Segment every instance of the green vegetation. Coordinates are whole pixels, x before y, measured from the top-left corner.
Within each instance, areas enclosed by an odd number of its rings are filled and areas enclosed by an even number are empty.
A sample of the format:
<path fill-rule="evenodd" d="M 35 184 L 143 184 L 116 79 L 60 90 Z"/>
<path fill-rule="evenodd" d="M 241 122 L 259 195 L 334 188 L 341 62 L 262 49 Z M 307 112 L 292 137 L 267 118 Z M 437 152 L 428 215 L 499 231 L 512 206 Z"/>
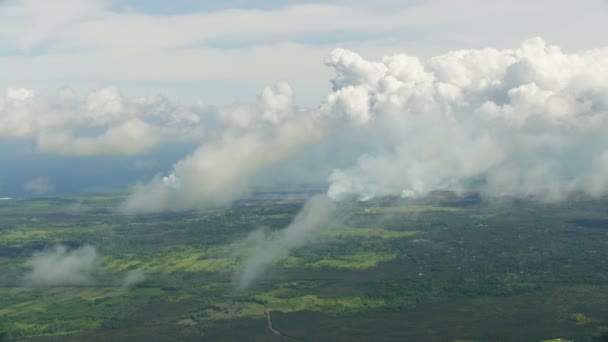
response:
<path fill-rule="evenodd" d="M 598 341 L 608 323 L 608 210 L 608 201 L 579 200 L 558 205 L 538 204 L 524 201 L 491 205 L 426 200 L 414 203 L 391 200 L 344 204 L 342 222 L 310 238 L 309 244 L 276 261 L 268 272 L 248 289 L 240 290 L 232 280 L 244 261 L 240 242 L 250 233 L 262 228 L 271 233 L 288 225 L 302 206 L 302 200 L 275 200 L 281 195 L 260 196 L 231 208 L 152 215 L 124 215 L 116 211 L 123 196 L 102 195 L 0 202 L 0 340 L 34 341 L 158 340 L 284 340 L 268 327 L 296 340 L 493 341 Z M 24 278 L 31 268 L 33 254 L 51 248 L 58 243 L 73 249 L 90 244 L 99 253 L 99 268 L 90 274 L 90 281 L 68 285 L 29 287 Z"/>
<path fill-rule="evenodd" d="M 358 238 L 374 238 L 391 239 L 405 237 L 410 237 L 415 235 L 419 233 L 418 231 L 401 231 L 389 230 L 381 228 L 373 228 L 351 227 L 341 227 L 336 229 L 331 229 L 325 232 L 325 236 L 326 235 L 330 237 L 345 238 L 353 237 Z"/>
<path fill-rule="evenodd" d="M 373 207 L 362 209 L 361 213 L 368 214 L 394 214 L 405 213 L 428 212 L 438 211 L 449 212 L 455 212 L 461 210 L 461 208 L 455 207 L 442 206 L 430 205 L 405 205 L 403 206 L 395 206 Z"/>
<path fill-rule="evenodd" d="M 306 268 L 318 268 L 341 269 L 351 269 L 355 270 L 360 269 L 367 269 L 375 267 L 381 262 L 391 260 L 397 257 L 398 254 L 365 252 L 359 252 L 359 253 L 347 255 L 342 255 L 337 258 L 325 258 L 307 263 L 306 259 L 292 256 L 289 256 L 280 260 L 275 263 L 276 266 L 282 268 L 291 268 L 295 267 Z"/>
<path fill-rule="evenodd" d="M 107 224 L 99 224 L 87 226 L 71 226 L 51 225 L 39 228 L 40 219 L 34 219 L 32 226 L 20 226 L 10 229 L 0 231 L 0 240 L 4 245 L 14 247 L 22 247 L 36 242 L 43 243 L 59 243 L 68 236 L 77 236 L 84 237 L 110 233 L 115 226 Z"/>
<path fill-rule="evenodd" d="M 153 254 L 140 256 L 130 253 L 117 256 L 111 256 L 106 258 L 104 268 L 109 271 L 118 272 L 133 270 L 137 270 L 152 273 L 196 272 L 217 272 L 234 270 L 238 265 L 237 260 L 226 255 L 229 251 L 229 246 L 220 246 L 203 249 L 199 249 L 184 245 L 176 245 L 169 248 L 162 248 Z"/>

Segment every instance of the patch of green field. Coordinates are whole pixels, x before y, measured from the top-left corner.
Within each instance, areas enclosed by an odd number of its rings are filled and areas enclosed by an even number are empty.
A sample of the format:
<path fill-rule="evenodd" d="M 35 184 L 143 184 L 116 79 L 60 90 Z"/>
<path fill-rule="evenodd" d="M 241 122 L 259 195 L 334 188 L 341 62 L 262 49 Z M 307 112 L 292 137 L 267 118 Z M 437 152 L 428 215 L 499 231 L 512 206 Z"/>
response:
<path fill-rule="evenodd" d="M 360 296 L 328 297 L 324 297 L 314 294 L 307 294 L 299 296 L 291 296 L 289 290 L 282 288 L 262 293 L 253 297 L 263 302 L 267 310 L 286 312 L 291 312 L 307 310 L 308 311 L 316 311 L 328 313 L 349 312 L 356 312 L 369 310 L 381 307 L 387 303 L 382 299 L 373 299 Z"/>
<path fill-rule="evenodd" d="M 135 255 L 130 253 L 120 255 L 116 256 L 109 256 L 104 258 L 104 269 L 110 271 L 121 272 L 138 269 L 140 265 L 142 265 L 143 261 Z"/>
<path fill-rule="evenodd" d="M 38 312 L 42 312 L 46 311 L 47 307 L 45 303 L 38 300 L 29 300 L 31 301 L 26 301 L 11 305 L 0 310 L 0 315 L 5 316 L 24 316 L 37 313 Z"/>
<path fill-rule="evenodd" d="M 54 288 L 44 290 L 23 288 L 7 289 L 0 289 L 0 308 L 0 322 L 4 320 L 10 322 L 3 324 L 3 329 L 13 337 L 54 336 L 66 335 L 86 329 L 92 329 L 98 327 L 103 320 L 99 315 L 99 309 L 91 305 L 119 295 L 115 289 L 89 288 Z"/>
<path fill-rule="evenodd" d="M 0 311 L 0 315 L 26 317 L 36 313 L 46 312 L 51 308 L 56 308 L 63 305 L 73 304 L 78 301 L 92 301 L 111 298 L 124 295 L 124 292 L 111 288 L 86 287 L 66 288 L 51 288 L 42 290 L 30 288 L 0 288 L 0 295 L 3 299 L 0 303 L 3 307 Z"/>
<path fill-rule="evenodd" d="M 85 226 L 72 227 L 51 225 L 47 227 L 45 226 L 41 227 L 40 221 L 36 221 L 35 227 L 20 226 L 15 228 L 0 231 L 0 240 L 5 245 L 15 247 L 21 247 L 34 242 L 43 242 L 47 244 L 52 243 L 58 243 L 62 241 L 67 237 L 78 235 L 90 235 L 104 233 L 108 233 L 117 226 L 109 224 L 100 224 Z"/>
<path fill-rule="evenodd" d="M 367 269 L 375 267 L 382 262 L 391 260 L 397 257 L 397 254 L 391 253 L 360 252 L 356 254 L 342 256 L 334 259 L 323 259 L 310 264 L 314 268 L 323 268 L 346 269 Z"/>
<path fill-rule="evenodd" d="M 14 322 L 9 332 L 14 336 L 32 337 L 39 336 L 62 336 L 69 335 L 82 330 L 83 329 L 92 329 L 100 326 L 102 321 L 98 319 L 93 319 L 84 317 L 79 319 L 65 320 L 56 320 L 48 323 L 36 322 Z"/>
<path fill-rule="evenodd" d="M 132 270 L 137 270 L 150 273 L 195 272 L 226 272 L 235 270 L 238 266 L 237 260 L 229 255 L 229 246 L 217 246 L 201 249 L 180 245 L 162 249 L 157 253 L 150 255 L 141 255 L 125 254 L 117 256 L 106 257 L 104 268 L 109 271 L 116 272 L 122 272 Z"/>
<path fill-rule="evenodd" d="M 299 296 L 293 296 L 285 295 L 285 289 L 280 288 L 278 289 L 254 295 L 248 299 L 242 299 L 238 301 L 222 302 L 211 304 L 204 310 L 185 317 L 177 323 L 181 325 L 194 325 L 203 320 L 223 320 L 247 317 L 258 318 L 263 318 L 266 311 L 292 312 L 301 311 L 313 311 L 333 314 L 338 313 L 351 312 L 361 312 L 379 308 L 385 305 L 384 300 L 378 299 L 371 299 L 359 296 L 329 297 L 324 297 L 314 294 L 307 294 Z"/>
<path fill-rule="evenodd" d="M 120 290 L 116 288 L 90 287 L 65 287 L 44 289 L 22 288 L 0 288 L 0 325 L 2 332 L 14 338 L 21 338 L 41 336 L 65 336 L 86 330 L 99 328 L 105 320 L 126 317 L 133 309 L 131 303 L 139 298 L 148 298 L 149 300 L 170 302 L 184 300 L 186 293 L 168 294 L 158 288 L 136 288 L 128 290 Z"/>
<path fill-rule="evenodd" d="M 323 268 L 344 269 L 349 269 L 358 270 L 369 269 L 377 266 L 382 262 L 392 260 L 397 257 L 397 254 L 393 253 L 360 252 L 355 254 L 349 254 L 331 258 L 325 258 L 314 261 L 309 261 L 303 258 L 292 256 L 286 257 L 276 262 L 274 267 L 287 268 L 308 268 L 319 269 Z"/>
<path fill-rule="evenodd" d="M 427 212 L 435 212 L 439 211 L 444 212 L 456 212 L 464 210 L 458 207 L 452 207 L 432 205 L 408 205 L 406 206 L 397 206 L 375 207 L 371 207 L 362 209 L 359 213 L 368 214 L 393 214 L 404 213 Z"/>

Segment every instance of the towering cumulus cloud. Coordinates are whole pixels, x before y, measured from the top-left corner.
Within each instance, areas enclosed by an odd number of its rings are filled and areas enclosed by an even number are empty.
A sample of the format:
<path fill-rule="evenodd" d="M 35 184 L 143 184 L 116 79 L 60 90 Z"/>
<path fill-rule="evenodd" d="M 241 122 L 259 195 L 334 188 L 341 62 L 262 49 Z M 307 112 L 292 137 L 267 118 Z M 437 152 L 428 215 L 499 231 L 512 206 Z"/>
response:
<path fill-rule="evenodd" d="M 520 48 L 513 50 L 498 50 L 492 49 L 455 51 L 423 61 L 408 55 L 387 56 L 378 62 L 366 61 L 356 54 L 342 49 L 334 50 L 327 59 L 327 64 L 335 68 L 337 75 L 333 82 L 335 89 L 327 98 L 327 105 L 334 111 L 344 111 L 366 119 L 370 135 L 380 147 L 375 153 L 362 155 L 352 168 L 333 171 L 328 195 L 336 200 L 354 196 L 361 200 L 387 195 L 422 196 L 435 189 L 474 189 L 491 196 L 531 196 L 543 200 L 557 200 L 576 191 L 599 196 L 608 188 L 608 140 L 605 133 L 608 125 L 608 49 L 597 49 L 575 54 L 565 54 L 558 47 L 548 45 L 538 37 L 524 42 Z"/>

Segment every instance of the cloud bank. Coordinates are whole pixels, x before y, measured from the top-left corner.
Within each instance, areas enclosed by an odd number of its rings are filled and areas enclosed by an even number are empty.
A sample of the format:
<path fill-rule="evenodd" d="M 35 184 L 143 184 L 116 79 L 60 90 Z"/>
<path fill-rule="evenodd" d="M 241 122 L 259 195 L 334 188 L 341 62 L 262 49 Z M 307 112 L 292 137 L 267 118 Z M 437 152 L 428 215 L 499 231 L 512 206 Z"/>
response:
<path fill-rule="evenodd" d="M 70 250 L 65 246 L 61 245 L 56 245 L 52 249 L 40 252 L 34 254 L 30 262 L 31 264 L 30 268 L 24 279 L 25 284 L 29 286 L 70 286 L 86 284 L 91 282 L 93 274 L 100 268 L 101 261 L 94 247 L 87 245 L 76 249 Z"/>

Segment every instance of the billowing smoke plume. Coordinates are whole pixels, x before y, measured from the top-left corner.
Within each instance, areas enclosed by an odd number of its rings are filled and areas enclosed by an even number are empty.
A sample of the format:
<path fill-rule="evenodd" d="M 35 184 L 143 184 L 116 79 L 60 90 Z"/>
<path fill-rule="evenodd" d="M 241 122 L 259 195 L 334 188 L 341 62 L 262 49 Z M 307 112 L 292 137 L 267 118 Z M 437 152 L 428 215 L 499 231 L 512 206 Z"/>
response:
<path fill-rule="evenodd" d="M 262 231 L 257 231 L 249 235 L 242 244 L 242 254 L 247 258 L 241 269 L 236 276 L 237 283 L 242 288 L 249 286 L 253 281 L 275 261 L 283 257 L 287 256 L 290 251 L 311 242 L 316 233 L 329 226 L 336 220 L 335 213 L 335 204 L 325 196 L 318 196 L 310 199 L 293 221 L 289 226 L 282 230 L 267 234 Z"/>
<path fill-rule="evenodd" d="M 74 250 L 68 250 L 67 246 L 57 245 L 52 249 L 40 252 L 34 254 L 31 260 L 31 267 L 24 279 L 25 284 L 29 286 L 58 286 L 81 285 L 91 282 L 93 274 L 100 269 L 101 261 L 94 247 L 88 245 Z"/>

